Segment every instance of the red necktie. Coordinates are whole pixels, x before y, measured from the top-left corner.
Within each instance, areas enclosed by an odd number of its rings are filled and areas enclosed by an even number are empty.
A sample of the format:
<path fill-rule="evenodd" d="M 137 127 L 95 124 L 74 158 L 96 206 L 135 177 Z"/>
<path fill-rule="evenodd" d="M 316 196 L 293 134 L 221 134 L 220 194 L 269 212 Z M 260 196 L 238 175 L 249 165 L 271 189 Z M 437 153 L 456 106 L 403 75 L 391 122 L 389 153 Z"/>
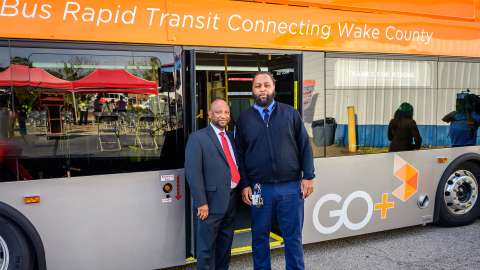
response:
<path fill-rule="evenodd" d="M 236 165 L 231 154 L 227 140 L 224 135 L 224 132 L 220 132 L 221 139 L 222 145 L 223 150 L 229 166 L 230 167 L 231 175 L 231 181 L 237 184 L 238 184 L 240 180 L 240 176 Z"/>

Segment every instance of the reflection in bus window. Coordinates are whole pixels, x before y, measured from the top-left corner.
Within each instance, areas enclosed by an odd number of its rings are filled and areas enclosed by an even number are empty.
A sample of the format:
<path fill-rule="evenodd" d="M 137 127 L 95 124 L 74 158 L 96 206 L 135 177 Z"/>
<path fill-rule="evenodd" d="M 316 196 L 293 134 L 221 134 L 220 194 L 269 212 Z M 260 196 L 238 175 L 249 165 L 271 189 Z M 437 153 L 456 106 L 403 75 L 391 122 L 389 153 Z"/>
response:
<path fill-rule="evenodd" d="M 303 95 L 302 99 L 303 119 L 307 133 L 310 139 L 314 157 L 325 157 L 325 146 L 329 146 L 333 144 L 333 138 L 336 124 L 335 119 L 331 118 L 325 119 L 325 104 L 324 77 L 324 53 L 314 52 L 303 52 Z"/>
<path fill-rule="evenodd" d="M 403 102 L 400 106 L 396 111 L 393 118 L 390 122 L 388 128 L 388 139 L 390 142 L 389 148 L 389 152 L 416 150 L 420 149 L 422 141 L 416 122 L 413 118 L 414 112 L 413 106 L 407 102 Z"/>
<path fill-rule="evenodd" d="M 480 69 L 480 63 L 472 62 L 462 62 L 448 61 L 450 62 L 439 61 L 439 102 L 437 110 L 438 119 L 437 132 L 437 145 L 440 147 L 453 147 L 475 145 L 479 143 L 478 138 L 478 129 L 480 122 L 480 104 L 479 100 L 480 88 L 480 77 L 478 76 Z"/>
<path fill-rule="evenodd" d="M 442 118 L 443 122 L 450 123 L 449 134 L 452 147 L 476 145 L 477 131 L 480 124 L 480 115 L 478 111 L 479 99 L 477 95 L 473 94 L 468 90 L 467 90 L 457 94 L 455 111 L 450 112 Z"/>
<path fill-rule="evenodd" d="M 15 153 L 12 158 L 16 162 L 15 171 L 9 180 L 23 180 L 153 170 L 177 168 L 182 165 L 176 147 L 183 134 L 181 114 L 176 111 L 181 107 L 181 92 L 176 91 L 174 83 L 173 53 L 144 53 L 120 51 L 102 51 L 24 48 L 12 48 L 13 57 L 8 69 L 11 79 L 8 84 L 12 91 L 6 94 L 11 102 L 9 113 L 13 116 L 8 129 L 8 137 L 9 153 Z M 176 134 L 168 139 L 166 134 Z M 164 147 L 174 151 L 165 152 Z"/>
<path fill-rule="evenodd" d="M 336 55 L 328 55 L 325 59 L 325 83 L 319 78 L 322 76 L 310 76 L 304 79 L 304 98 L 308 97 L 308 107 L 304 112 L 304 116 L 311 124 L 311 133 L 315 157 L 384 153 L 388 151 L 390 144 L 388 129 L 391 119 L 395 117 L 395 112 L 403 102 L 410 103 L 415 109 L 415 119 L 419 133 L 418 142 L 422 137 L 421 148 L 431 148 L 435 145 L 436 106 L 436 86 L 435 82 L 436 62 L 427 60 L 407 59 L 353 58 Z M 418 144 L 414 139 L 412 143 L 416 146 L 409 150 L 418 149 Z M 316 85 L 324 83 L 325 90 Z M 322 65 L 322 61 L 317 61 L 318 66 Z M 401 136 L 408 136 L 412 139 L 412 135 L 405 134 Z M 323 72 L 318 67 L 318 73 Z"/>
<path fill-rule="evenodd" d="M 10 64 L 10 57 L 8 47 L 0 47 L 0 181 L 17 180 L 18 170 L 19 165 L 14 158 L 20 149 L 12 142 L 8 139 L 14 134 L 14 128 L 15 115 L 12 109 L 13 107 L 13 100 L 11 94 L 12 90 L 10 86 L 11 75 L 7 70 Z"/>

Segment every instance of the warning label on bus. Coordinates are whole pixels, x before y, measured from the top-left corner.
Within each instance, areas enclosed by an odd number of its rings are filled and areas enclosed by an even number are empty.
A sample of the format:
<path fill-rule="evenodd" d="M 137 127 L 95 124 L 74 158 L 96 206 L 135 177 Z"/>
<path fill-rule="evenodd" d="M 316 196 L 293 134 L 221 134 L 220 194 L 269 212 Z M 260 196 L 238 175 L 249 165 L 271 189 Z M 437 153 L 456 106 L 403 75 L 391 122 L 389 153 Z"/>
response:
<path fill-rule="evenodd" d="M 162 182 L 167 181 L 174 181 L 175 179 L 175 175 L 161 175 L 160 179 Z"/>

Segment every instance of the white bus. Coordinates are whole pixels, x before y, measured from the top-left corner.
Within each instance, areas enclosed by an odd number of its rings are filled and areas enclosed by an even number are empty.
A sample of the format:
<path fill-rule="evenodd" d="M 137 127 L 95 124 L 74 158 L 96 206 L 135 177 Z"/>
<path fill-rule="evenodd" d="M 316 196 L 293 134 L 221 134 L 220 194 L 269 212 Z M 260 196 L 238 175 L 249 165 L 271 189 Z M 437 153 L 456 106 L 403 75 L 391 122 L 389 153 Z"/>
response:
<path fill-rule="evenodd" d="M 252 74 L 263 70 L 272 72 L 276 80 L 276 100 L 294 106 L 301 114 L 311 140 L 316 171 L 315 192 L 305 201 L 304 244 L 410 226 L 431 223 L 453 226 L 469 224 L 479 217 L 480 150 L 477 144 L 476 95 L 480 93 L 480 19 L 475 1 L 444 1 L 434 6 L 428 1 L 390 1 L 386 3 L 308 0 L 234 1 L 206 0 L 200 4 L 194 0 L 171 1 L 60 1 L 13 0 L 0 2 L 0 141 L 0 270 L 65 269 L 156 269 L 183 265 L 194 261 L 195 254 L 190 195 L 184 177 L 184 145 L 190 133 L 205 126 L 210 102 L 215 98 L 227 99 L 233 115 L 232 130 L 239 112 L 252 105 L 251 90 Z M 398 107 L 406 102 L 413 106 L 413 117 L 422 139 L 418 149 L 389 152 L 388 126 Z M 241 205 L 236 216 L 233 254 L 251 252 L 249 207 Z M 468 115 L 468 134 L 475 142 L 462 146 L 454 142 L 450 124 L 441 120 L 455 109 Z M 109 108 L 104 98 L 121 94 L 128 103 L 121 111 Z M 271 236 L 271 248 L 282 247 L 282 233 L 274 227 Z M 92 108 L 85 110 L 85 102 L 95 97 Z"/>

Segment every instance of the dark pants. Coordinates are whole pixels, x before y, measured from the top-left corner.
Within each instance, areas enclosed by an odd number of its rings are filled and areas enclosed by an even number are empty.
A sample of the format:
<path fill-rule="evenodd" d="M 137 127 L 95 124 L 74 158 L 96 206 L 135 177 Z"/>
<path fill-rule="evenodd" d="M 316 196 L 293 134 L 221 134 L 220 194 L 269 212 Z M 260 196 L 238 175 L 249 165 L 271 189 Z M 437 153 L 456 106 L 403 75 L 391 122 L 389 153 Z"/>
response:
<path fill-rule="evenodd" d="M 80 119 L 79 124 L 87 124 L 88 112 L 89 111 L 80 111 Z"/>
<path fill-rule="evenodd" d="M 231 248 L 233 240 L 233 225 L 238 194 L 236 191 L 232 191 L 227 211 L 225 214 L 210 214 L 206 220 L 201 220 L 197 219 L 196 237 L 197 261 L 196 268 L 199 270 L 224 270 L 228 269 L 230 260 Z"/>
<path fill-rule="evenodd" d="M 302 239 L 302 233 L 304 214 L 304 202 L 300 187 L 300 182 L 294 181 L 290 182 L 271 184 L 261 184 L 261 191 L 264 205 L 261 207 L 251 206 L 252 222 L 252 238 L 254 270 L 271 270 L 270 255 L 270 247 L 269 243 L 272 224 L 272 219 L 275 218 L 279 226 L 284 241 L 285 249 L 286 270 L 291 270 L 304 269 L 304 265 Z"/>

